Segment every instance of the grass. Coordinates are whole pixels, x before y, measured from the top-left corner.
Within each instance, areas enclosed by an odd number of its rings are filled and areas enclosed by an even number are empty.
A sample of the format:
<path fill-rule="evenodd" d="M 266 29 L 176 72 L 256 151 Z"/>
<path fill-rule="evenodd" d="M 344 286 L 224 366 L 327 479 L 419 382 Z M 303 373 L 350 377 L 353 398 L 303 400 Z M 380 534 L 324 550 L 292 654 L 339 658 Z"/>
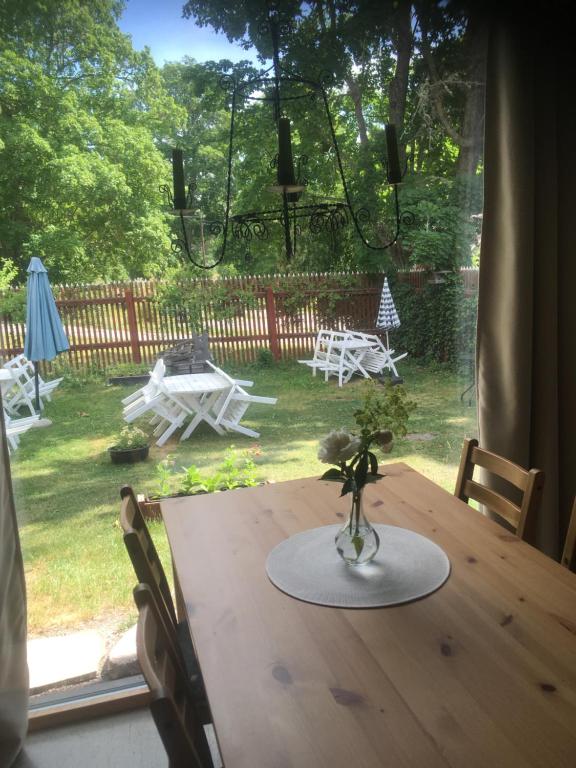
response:
<path fill-rule="evenodd" d="M 54 424 L 48 428 L 25 433 L 11 464 L 26 572 L 30 634 L 35 635 L 71 630 L 91 622 L 116 620 L 124 625 L 134 613 L 131 595 L 134 578 L 118 526 L 119 488 L 129 482 L 137 492 L 155 492 L 155 464 L 172 453 L 177 465 L 197 464 L 203 470 L 212 471 L 222 459 L 225 449 L 233 444 L 239 450 L 253 446 L 256 441 L 236 433 L 223 438 L 203 423 L 184 444 L 171 439 L 162 449 L 152 445 L 149 461 L 133 465 L 112 465 L 106 450 L 122 427 L 120 400 L 131 390 L 118 386 L 109 386 L 96 377 L 61 385 L 45 412 Z M 257 458 L 259 478 L 277 481 L 320 474 L 325 469 L 316 458 L 318 440 L 334 427 L 354 427 L 353 412 L 361 401 L 363 380 L 355 380 L 340 389 L 334 379 L 326 384 L 321 376 L 313 377 L 307 368 L 294 363 L 262 367 L 225 368 L 235 376 L 255 380 L 254 393 L 279 397 L 277 406 L 252 405 L 242 422 L 262 432 L 258 442 L 262 454 Z M 386 461 L 405 461 L 447 489 L 452 490 L 463 437 L 476 433 L 475 408 L 460 402 L 459 395 L 468 383 L 447 370 L 421 366 L 413 362 L 401 365 L 406 387 L 419 406 L 410 419 L 409 432 L 433 434 L 433 440 L 398 440 Z M 169 562 L 168 550 L 161 523 L 150 524 L 162 556 Z"/>

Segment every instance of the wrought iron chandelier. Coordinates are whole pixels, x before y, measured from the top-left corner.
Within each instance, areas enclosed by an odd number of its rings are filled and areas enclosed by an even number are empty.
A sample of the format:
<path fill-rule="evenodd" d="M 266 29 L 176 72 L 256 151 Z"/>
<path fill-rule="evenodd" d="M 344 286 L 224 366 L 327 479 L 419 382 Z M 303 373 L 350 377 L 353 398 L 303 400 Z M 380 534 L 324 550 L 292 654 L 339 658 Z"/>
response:
<path fill-rule="evenodd" d="M 398 188 L 405 172 L 400 167 L 396 132 L 394 124 L 385 124 L 387 156 L 383 161 L 388 184 L 392 185 L 395 217 L 391 239 L 382 244 L 370 242 L 363 228 L 373 219 L 369 209 L 363 206 L 354 209 L 331 114 L 325 85 L 327 77 L 312 80 L 290 72 L 281 61 L 279 40 L 282 29 L 276 4 L 268 3 L 268 18 L 260 27 L 260 33 L 271 35 L 273 52 L 272 65 L 260 75 L 240 81 L 226 74 L 221 80 L 221 86 L 231 91 L 231 109 L 224 218 L 198 217 L 194 183 L 186 185 L 182 149 L 172 149 L 173 191 L 164 185 L 161 189 L 167 197 L 173 213 L 179 217 L 180 233 L 173 239 L 172 247 L 175 252 L 185 255 L 193 265 L 203 269 L 215 268 L 225 258 L 230 238 L 247 242 L 269 239 L 272 226 L 282 227 L 287 262 L 295 256 L 298 238 L 305 230 L 314 236 L 326 231 L 332 233 L 352 224 L 364 247 L 381 252 L 393 245 L 399 237 L 401 224 L 411 224 L 414 219 L 413 213 L 400 211 Z M 279 197 L 279 202 L 268 209 L 232 214 L 232 170 L 235 147 L 235 125 L 239 103 L 243 100 L 271 102 L 279 149 L 269 166 L 276 171 L 276 183 L 267 189 Z M 291 124 L 285 108 L 293 101 L 311 98 L 319 99 L 325 115 L 343 195 L 343 200 L 306 201 L 305 194 L 308 180 L 303 176 L 309 157 L 300 154 L 295 165 L 292 149 Z M 206 261 L 205 238 L 212 236 L 222 238 L 216 254 Z M 201 259 L 192 250 L 193 241 L 198 243 Z M 194 238 L 191 231 L 200 224 L 200 237 Z"/>

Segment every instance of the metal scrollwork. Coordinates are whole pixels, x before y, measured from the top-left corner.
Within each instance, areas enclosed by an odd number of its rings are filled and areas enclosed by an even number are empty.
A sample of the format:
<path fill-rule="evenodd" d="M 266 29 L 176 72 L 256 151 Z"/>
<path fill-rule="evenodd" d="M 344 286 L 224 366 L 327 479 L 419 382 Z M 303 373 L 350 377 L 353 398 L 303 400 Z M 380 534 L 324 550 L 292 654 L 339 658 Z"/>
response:
<path fill-rule="evenodd" d="M 412 226 L 415 222 L 416 218 L 415 214 L 411 211 L 402 211 L 400 215 L 400 220 L 402 224 L 406 226 Z"/>
<path fill-rule="evenodd" d="M 237 240 L 251 241 L 253 239 L 264 240 L 269 238 L 269 231 L 265 222 L 261 220 L 248 220 L 232 217 L 232 235 Z"/>

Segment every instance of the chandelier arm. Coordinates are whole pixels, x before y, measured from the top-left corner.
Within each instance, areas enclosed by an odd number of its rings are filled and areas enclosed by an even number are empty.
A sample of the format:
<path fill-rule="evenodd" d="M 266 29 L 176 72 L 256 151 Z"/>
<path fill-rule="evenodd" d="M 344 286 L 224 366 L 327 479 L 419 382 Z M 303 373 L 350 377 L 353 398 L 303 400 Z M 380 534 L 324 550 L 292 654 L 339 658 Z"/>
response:
<path fill-rule="evenodd" d="M 398 238 L 400 229 L 400 218 L 397 185 L 393 185 L 394 187 L 396 216 L 396 232 L 394 238 L 384 245 L 378 246 L 373 245 L 367 241 L 361 228 L 356 214 L 353 209 L 346 181 L 337 139 L 332 120 L 329 108 L 327 96 L 325 89 L 321 87 L 321 92 L 332 140 L 336 155 L 337 163 L 348 209 L 358 235 L 367 248 L 378 251 L 386 249 L 395 243 Z"/>

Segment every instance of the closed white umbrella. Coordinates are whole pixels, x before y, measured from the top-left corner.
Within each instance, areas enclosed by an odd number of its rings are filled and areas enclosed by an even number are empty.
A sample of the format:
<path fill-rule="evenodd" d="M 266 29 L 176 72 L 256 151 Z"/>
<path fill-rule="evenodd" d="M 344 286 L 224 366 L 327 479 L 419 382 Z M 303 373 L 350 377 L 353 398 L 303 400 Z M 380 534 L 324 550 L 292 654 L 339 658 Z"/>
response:
<path fill-rule="evenodd" d="M 389 349 L 388 331 L 401 325 L 399 317 L 392 297 L 386 276 L 383 283 L 382 291 L 377 320 L 376 327 L 386 331 L 386 345 Z"/>

